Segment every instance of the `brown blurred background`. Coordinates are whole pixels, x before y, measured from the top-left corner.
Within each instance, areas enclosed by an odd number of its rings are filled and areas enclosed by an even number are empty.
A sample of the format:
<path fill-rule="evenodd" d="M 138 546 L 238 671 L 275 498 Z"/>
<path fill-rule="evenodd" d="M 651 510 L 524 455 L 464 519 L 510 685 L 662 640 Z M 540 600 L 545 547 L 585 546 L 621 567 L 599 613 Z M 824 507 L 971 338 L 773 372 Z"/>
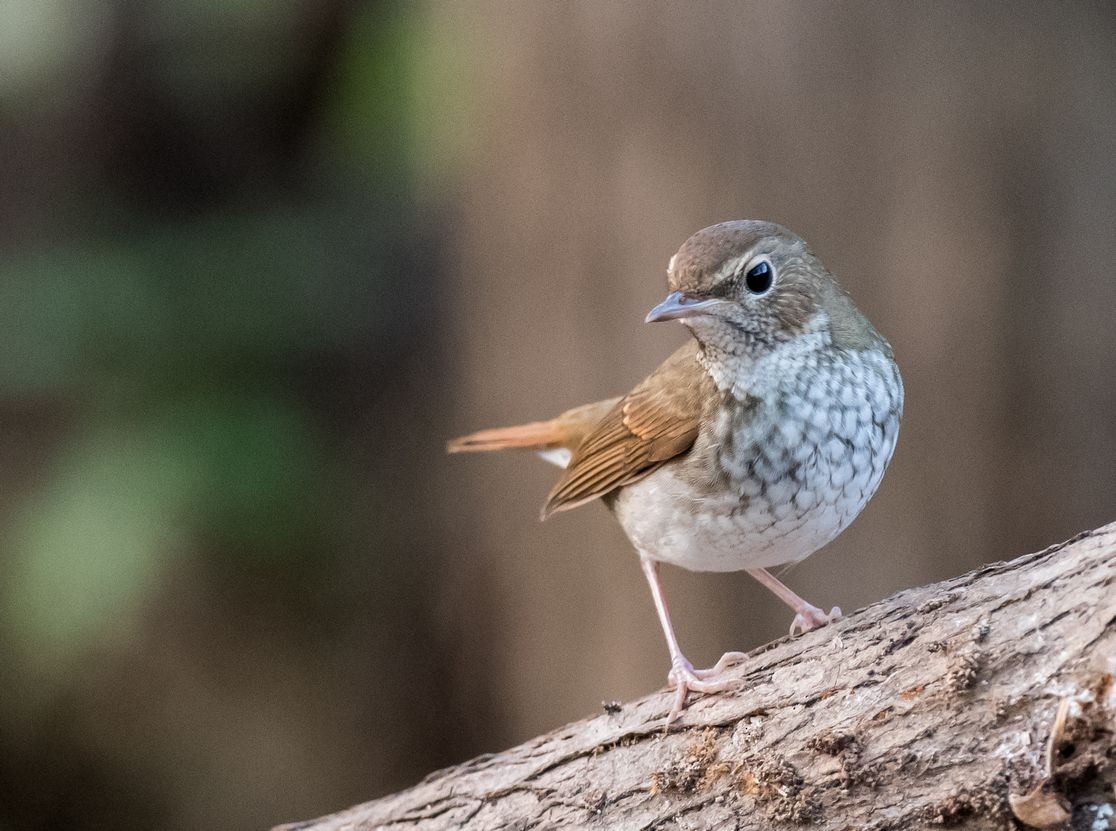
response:
<path fill-rule="evenodd" d="M 254 828 L 323 812 L 404 786 L 430 769 L 513 743 L 664 684 L 668 659 L 634 555 L 605 509 L 593 505 L 539 525 L 536 513 L 555 471 L 531 456 L 443 457 L 443 440 L 464 430 L 528 420 L 628 389 L 682 341 L 681 327 L 642 326 L 643 313 L 663 295 L 665 262 L 690 232 L 725 218 L 773 218 L 804 235 L 894 345 L 908 386 L 899 450 L 877 498 L 846 535 L 785 578 L 816 604 L 854 609 L 896 591 L 1048 544 L 1116 518 L 1116 279 L 1116 16 L 1110 3 L 355 3 L 336 0 L 6 0 L 0 17 L 0 829 Z M 783 635 L 791 615 L 745 576 L 670 572 L 666 583 L 684 646 L 697 663 Z"/>

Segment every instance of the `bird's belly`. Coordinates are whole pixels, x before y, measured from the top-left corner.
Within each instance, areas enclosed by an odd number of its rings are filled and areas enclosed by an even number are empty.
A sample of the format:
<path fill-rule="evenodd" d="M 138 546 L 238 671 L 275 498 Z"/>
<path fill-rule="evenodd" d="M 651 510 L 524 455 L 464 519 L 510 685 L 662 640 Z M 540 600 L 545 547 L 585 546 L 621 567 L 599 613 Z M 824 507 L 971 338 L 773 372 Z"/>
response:
<path fill-rule="evenodd" d="M 790 456 L 782 469 L 778 463 L 742 465 L 740 475 L 712 488 L 693 476 L 693 462 L 669 464 L 620 491 L 613 507 L 619 521 L 641 555 L 696 571 L 728 571 L 773 566 L 804 559 L 833 539 L 860 513 L 877 488 L 894 447 L 898 419 L 853 445 L 833 435 Z"/>

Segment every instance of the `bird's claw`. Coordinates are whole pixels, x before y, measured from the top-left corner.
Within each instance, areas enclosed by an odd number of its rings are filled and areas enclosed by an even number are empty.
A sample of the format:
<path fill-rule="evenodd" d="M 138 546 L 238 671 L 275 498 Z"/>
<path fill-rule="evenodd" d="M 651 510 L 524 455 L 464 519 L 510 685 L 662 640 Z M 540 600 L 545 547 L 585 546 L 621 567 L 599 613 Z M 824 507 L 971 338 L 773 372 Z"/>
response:
<path fill-rule="evenodd" d="M 739 678 L 719 678 L 727 669 L 745 658 L 744 653 L 730 652 L 724 654 L 713 667 L 705 669 L 695 669 L 689 661 L 683 658 L 675 660 L 668 676 L 668 684 L 676 689 L 673 705 L 666 722 L 667 728 L 679 717 L 686 706 L 687 698 L 690 692 L 706 694 L 741 690 L 744 686 L 744 680 Z"/>
<path fill-rule="evenodd" d="M 790 627 L 790 633 L 792 637 L 799 635 L 841 619 L 843 615 L 840 607 L 833 607 L 828 615 L 823 612 L 818 608 L 810 605 L 796 615 Z"/>

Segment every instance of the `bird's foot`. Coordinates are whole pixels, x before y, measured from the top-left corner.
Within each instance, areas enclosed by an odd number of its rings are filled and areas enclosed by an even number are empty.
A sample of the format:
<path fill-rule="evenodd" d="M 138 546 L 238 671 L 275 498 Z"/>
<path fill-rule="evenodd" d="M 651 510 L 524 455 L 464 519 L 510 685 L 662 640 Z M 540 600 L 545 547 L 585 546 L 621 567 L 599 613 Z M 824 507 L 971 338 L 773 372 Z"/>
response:
<path fill-rule="evenodd" d="M 795 616 L 790 628 L 790 636 L 795 636 L 840 620 L 843 616 L 841 609 L 837 607 L 833 607 L 828 615 L 816 607 L 808 604 Z"/>
<path fill-rule="evenodd" d="M 746 657 L 744 653 L 736 652 L 729 652 L 724 654 L 713 667 L 705 669 L 695 669 L 689 661 L 680 655 L 676 658 L 668 675 L 668 684 L 676 689 L 674 703 L 666 722 L 668 727 L 679 717 L 686 706 L 687 698 L 690 692 L 706 694 L 743 689 L 744 683 L 743 679 L 722 677 L 730 666 L 740 662 Z"/>

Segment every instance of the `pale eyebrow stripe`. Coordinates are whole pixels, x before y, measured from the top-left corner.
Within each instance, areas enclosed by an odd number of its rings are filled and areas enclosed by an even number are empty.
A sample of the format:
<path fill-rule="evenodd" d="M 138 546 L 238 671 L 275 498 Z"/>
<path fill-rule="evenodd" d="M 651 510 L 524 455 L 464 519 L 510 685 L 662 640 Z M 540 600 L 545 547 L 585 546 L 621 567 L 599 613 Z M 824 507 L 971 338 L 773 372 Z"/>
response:
<path fill-rule="evenodd" d="M 729 276 L 740 270 L 754 255 L 754 251 L 749 251 L 744 255 L 728 261 L 719 269 L 714 278 L 714 282 L 719 282 Z"/>

